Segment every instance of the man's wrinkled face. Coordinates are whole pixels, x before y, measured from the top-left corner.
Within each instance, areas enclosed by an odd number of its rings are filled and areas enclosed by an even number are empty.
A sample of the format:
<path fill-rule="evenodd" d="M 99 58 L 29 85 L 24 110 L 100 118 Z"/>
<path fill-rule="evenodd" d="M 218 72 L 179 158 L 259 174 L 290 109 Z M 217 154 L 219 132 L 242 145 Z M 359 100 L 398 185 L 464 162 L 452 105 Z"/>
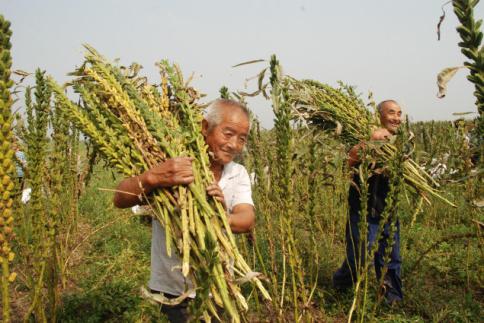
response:
<path fill-rule="evenodd" d="M 249 120 L 244 112 L 237 108 L 228 108 L 222 115 L 222 119 L 219 124 L 209 129 L 208 124 L 205 120 L 202 125 L 202 133 L 212 155 L 212 161 L 222 165 L 225 165 L 231 162 L 237 155 L 241 153 L 247 141 L 249 130 Z"/>
<path fill-rule="evenodd" d="M 397 131 L 401 123 L 402 112 L 400 107 L 395 102 L 389 101 L 384 103 L 381 109 L 380 114 L 380 120 L 383 127 L 387 129 L 390 133 L 395 134 Z"/>

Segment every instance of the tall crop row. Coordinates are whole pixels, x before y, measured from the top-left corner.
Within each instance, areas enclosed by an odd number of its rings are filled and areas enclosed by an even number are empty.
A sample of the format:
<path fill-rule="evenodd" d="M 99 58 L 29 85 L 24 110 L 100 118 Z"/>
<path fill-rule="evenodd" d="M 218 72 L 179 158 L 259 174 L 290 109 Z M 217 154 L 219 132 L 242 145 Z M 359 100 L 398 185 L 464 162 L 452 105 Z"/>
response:
<path fill-rule="evenodd" d="M 18 265 L 25 268 L 22 277 L 22 283 L 27 287 L 30 297 L 30 303 L 24 314 L 25 321 L 34 318 L 39 321 L 55 321 L 60 298 L 60 292 L 67 282 L 68 266 L 67 260 L 73 246 L 70 239 L 76 230 L 77 216 L 77 199 L 82 186 L 79 182 L 86 168 L 79 164 L 79 137 L 65 116 L 52 100 L 52 91 L 46 82 L 45 73 L 37 69 L 35 76 L 35 85 L 26 89 L 25 96 L 26 120 L 18 125 L 19 131 L 18 135 L 22 141 L 18 144 L 26 156 L 25 186 L 31 190 L 30 199 L 26 204 L 16 200 L 16 207 L 19 223 L 17 248 L 22 255 Z"/>
<path fill-rule="evenodd" d="M 10 70 L 12 62 L 10 52 L 11 45 L 10 40 L 11 33 L 10 28 L 10 23 L 0 16 L 0 178 L 1 182 L 0 187 L 0 261 L 2 265 L 2 275 L 1 279 L 2 297 L 2 318 L 3 322 L 10 322 L 11 317 L 10 308 L 9 284 L 14 281 L 16 274 L 11 271 L 11 263 L 14 258 L 11 242 L 14 236 L 13 229 L 13 201 L 12 197 L 15 185 L 13 181 L 15 169 L 14 164 L 14 153 L 12 146 L 13 133 L 11 128 L 13 119 L 11 110 L 12 102 L 10 91 L 13 82 L 10 78 Z"/>

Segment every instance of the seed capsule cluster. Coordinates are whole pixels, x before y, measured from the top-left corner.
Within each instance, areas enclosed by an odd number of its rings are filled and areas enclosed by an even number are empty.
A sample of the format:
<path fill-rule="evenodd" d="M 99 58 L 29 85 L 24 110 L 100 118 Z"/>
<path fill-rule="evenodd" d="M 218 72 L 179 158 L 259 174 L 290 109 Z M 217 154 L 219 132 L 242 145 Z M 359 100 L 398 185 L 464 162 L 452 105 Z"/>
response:
<path fill-rule="evenodd" d="M 14 220 L 12 211 L 13 201 L 12 195 L 14 190 L 14 183 L 12 179 L 14 175 L 15 168 L 13 159 L 14 155 L 12 144 L 13 135 L 11 127 L 12 123 L 12 115 L 11 111 L 12 99 L 10 93 L 10 89 L 14 82 L 10 78 L 10 70 L 12 62 L 10 52 L 11 45 L 10 42 L 11 33 L 10 28 L 10 23 L 0 16 L 0 180 L 0 261 L 2 264 L 2 291 L 3 313 L 3 322 L 10 322 L 8 285 L 15 280 L 16 274 L 10 272 L 9 265 L 13 260 L 15 256 L 11 249 L 10 241 L 14 238 L 13 225 Z"/>

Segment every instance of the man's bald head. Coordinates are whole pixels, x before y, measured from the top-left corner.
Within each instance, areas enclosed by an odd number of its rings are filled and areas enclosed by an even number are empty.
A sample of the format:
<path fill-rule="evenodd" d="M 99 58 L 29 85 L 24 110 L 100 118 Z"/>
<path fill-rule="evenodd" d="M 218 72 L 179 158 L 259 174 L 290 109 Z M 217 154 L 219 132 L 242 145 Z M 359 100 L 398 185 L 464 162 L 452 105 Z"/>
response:
<path fill-rule="evenodd" d="M 380 114 L 381 115 L 383 108 L 388 105 L 395 105 L 400 106 L 397 101 L 391 99 L 389 100 L 385 100 L 380 102 L 377 106 L 377 110 Z"/>
<path fill-rule="evenodd" d="M 227 99 L 217 99 L 210 104 L 207 108 L 204 118 L 208 124 L 208 128 L 211 129 L 221 123 L 223 119 L 225 113 L 231 113 L 235 111 L 243 113 L 247 118 L 250 125 L 250 114 L 248 108 L 239 102 L 233 100 Z"/>

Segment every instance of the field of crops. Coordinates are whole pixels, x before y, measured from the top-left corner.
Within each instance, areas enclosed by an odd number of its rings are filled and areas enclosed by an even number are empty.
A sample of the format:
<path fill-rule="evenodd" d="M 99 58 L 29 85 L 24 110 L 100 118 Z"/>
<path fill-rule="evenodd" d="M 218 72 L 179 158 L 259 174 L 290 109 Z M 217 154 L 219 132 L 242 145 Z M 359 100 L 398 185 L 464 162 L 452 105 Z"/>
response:
<path fill-rule="evenodd" d="M 299 80 L 283 74 L 275 55 L 257 78 L 258 91 L 251 94 L 221 88 L 219 96 L 246 104 L 247 96 L 262 95 L 275 116 L 273 129 L 262 129 L 254 116 L 246 148 L 237 160 L 250 172 L 257 222 L 249 234 L 232 235 L 220 203 L 206 196 L 205 188 L 213 177 L 207 167 L 209 157 L 200 132 L 202 112 L 201 94 L 188 83 L 178 65 L 165 61 L 159 62 L 161 81 L 151 85 L 138 65 L 118 66 L 86 44 L 85 60 L 71 74 L 71 82 L 62 86 L 39 68 L 23 90 L 12 81 L 8 22 L 0 18 L 0 86 L 1 170 L 0 259 L 2 264 L 1 317 L 3 322 L 156 322 L 164 320 L 152 295 L 145 290 L 150 271 L 151 217 L 157 218 L 167 230 L 167 246 L 182 256 L 182 273 L 197 282 L 197 294 L 189 309 L 194 317 L 226 322 L 479 322 L 483 316 L 483 262 L 484 192 L 482 131 L 483 127 L 483 69 L 482 34 L 469 13 L 454 5 L 463 27 L 463 52 L 469 59 L 470 81 L 475 84 L 479 117 L 473 120 L 404 122 L 391 142 L 367 143 L 358 170 L 347 165 L 349 147 L 367 138 L 372 130 L 379 126 L 375 102 L 342 83 L 335 87 L 310 80 Z M 389 304 L 385 301 L 371 261 L 358 267 L 358 279 L 350 290 L 334 289 L 331 278 L 345 258 L 345 227 L 348 215 L 348 194 L 353 173 L 358 172 L 361 193 L 367 193 L 369 177 L 382 172 L 389 177 L 390 187 L 383 216 L 393 230 L 400 221 L 404 301 Z M 165 160 L 180 155 L 193 157 L 197 177 L 193 185 L 156 190 L 149 201 L 152 211 L 141 214 L 135 210 L 114 208 L 113 197 L 117 184 L 125 177 L 136 175 Z M 26 113 L 11 113 L 15 98 Z M 16 177 L 16 167 L 23 163 L 23 178 Z M 14 146 L 25 155 L 25 161 L 16 154 Z M 366 218 L 366 203 L 362 203 L 362 219 Z M 366 230 L 366 220 L 361 221 L 360 230 Z"/>
<path fill-rule="evenodd" d="M 344 258 L 344 228 L 347 211 L 348 169 L 342 165 L 345 151 L 336 141 L 323 135 L 315 135 L 304 129 L 294 132 L 295 141 L 307 143 L 293 148 L 295 170 L 291 178 L 291 189 L 294 197 L 289 210 L 293 215 L 291 230 L 300 262 L 295 269 L 302 281 L 296 281 L 295 302 L 291 279 L 292 270 L 288 254 L 283 253 L 290 243 L 287 230 L 281 234 L 283 214 L 270 186 L 277 180 L 273 174 L 264 172 L 265 166 L 273 164 L 276 137 L 273 131 L 254 132 L 243 162 L 254 172 L 258 166 L 262 175 L 253 189 L 257 210 L 257 225 L 252 235 L 238 237 L 238 245 L 253 269 L 267 275 L 266 285 L 276 297 L 273 303 L 264 302 L 253 288 L 247 285 L 245 290 L 250 306 L 248 317 L 251 322 L 278 320 L 292 322 L 296 308 L 302 321 L 331 322 L 345 322 L 355 296 L 361 302 L 365 293 L 368 298 L 364 306 L 357 306 L 355 316 L 391 322 L 422 322 L 427 321 L 478 322 L 482 314 L 482 296 L 483 258 L 481 229 L 483 213 L 473 204 L 483 193 L 482 179 L 475 176 L 464 179 L 465 159 L 460 157 L 464 139 L 460 134 L 463 129 L 453 127 L 450 122 L 413 124 L 418 139 L 417 146 L 431 146 L 431 151 L 420 150 L 421 161 L 433 162 L 434 169 L 440 162 L 448 167 L 441 175 L 442 191 L 459 206 L 453 209 L 435 200 L 432 205 L 421 204 L 416 196 L 403 196 L 399 215 L 402 225 L 402 243 L 404 302 L 393 307 L 376 303 L 376 282 L 371 267 L 368 274 L 369 285 L 356 296 L 352 292 L 340 293 L 331 287 L 331 277 Z M 90 180 L 80 196 L 75 218 L 68 220 L 77 223 L 70 237 L 62 237 L 68 251 L 63 257 L 65 282 L 59 287 L 58 321 L 64 322 L 149 321 L 158 319 L 156 307 L 140 297 L 140 287 L 145 286 L 149 273 L 151 231 L 147 222 L 128 210 L 114 209 L 111 190 L 122 177 L 105 168 L 100 162 L 95 164 Z M 23 316 L 31 300 L 32 289 L 26 280 L 32 267 L 25 264 L 28 258 L 22 258 L 15 265 L 20 276 L 14 284 L 12 313 Z"/>

